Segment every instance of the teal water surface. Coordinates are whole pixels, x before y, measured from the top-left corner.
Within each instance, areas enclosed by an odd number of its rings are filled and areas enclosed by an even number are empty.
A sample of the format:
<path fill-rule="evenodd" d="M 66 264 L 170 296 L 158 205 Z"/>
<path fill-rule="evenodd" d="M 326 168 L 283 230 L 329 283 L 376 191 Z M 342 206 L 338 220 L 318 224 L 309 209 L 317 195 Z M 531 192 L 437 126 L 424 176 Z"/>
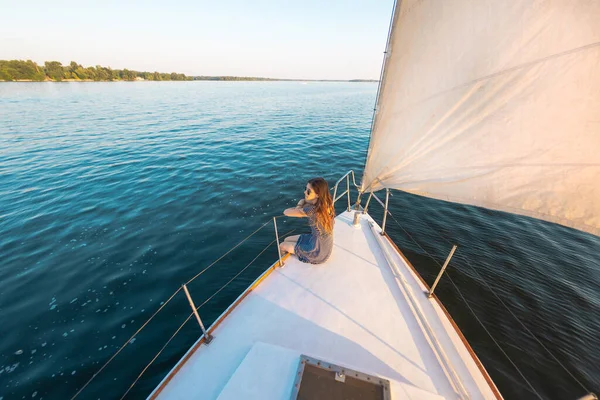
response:
<path fill-rule="evenodd" d="M 359 174 L 363 166 L 377 86 L 371 83 L 226 82 L 123 82 L 115 83 L 0 83 L 0 399 L 69 399 L 181 285 L 300 197 L 307 179 L 323 175 L 331 184 L 351 168 Z M 444 277 L 437 291 L 506 398 L 535 398 L 534 389 L 544 398 L 573 399 L 584 394 L 582 386 L 600 393 L 600 264 L 600 241 L 596 237 L 541 221 L 394 192 L 391 202 L 395 220 L 387 218 L 390 235 L 430 283 L 439 266 L 454 242 L 460 246 L 448 272 L 461 293 Z M 200 311 L 208 325 L 276 258 L 273 228 L 270 223 L 188 286 Z M 190 313 L 186 299 L 180 292 L 81 393 L 79 399 L 120 398 Z M 180 331 L 127 395 L 129 399 L 146 397 L 198 337 L 199 331 L 193 320 Z M 506 310 L 491 289 L 574 376 L 567 374 Z M 525 376 L 528 384 L 490 339 L 469 310 L 469 306 Z M 305 229 L 298 221 L 281 220 L 280 234 Z M 381 222 L 381 208 L 373 204 L 371 213 Z M 223 291 L 217 291 L 243 270 Z M 243 268 L 266 248 L 247 269 Z"/>

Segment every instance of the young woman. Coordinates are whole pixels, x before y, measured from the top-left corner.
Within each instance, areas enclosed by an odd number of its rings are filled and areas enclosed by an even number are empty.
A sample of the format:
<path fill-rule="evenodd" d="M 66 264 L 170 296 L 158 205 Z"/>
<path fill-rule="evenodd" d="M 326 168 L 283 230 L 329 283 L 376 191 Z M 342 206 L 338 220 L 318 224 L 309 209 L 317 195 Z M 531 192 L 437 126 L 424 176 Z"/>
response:
<path fill-rule="evenodd" d="M 296 207 L 284 210 L 284 215 L 292 217 L 307 217 L 309 225 L 311 229 L 311 233 L 291 236 L 286 238 L 280 245 L 281 252 L 288 252 L 296 255 L 300 261 L 313 264 L 319 264 L 325 262 L 331 254 L 333 247 L 333 229 L 335 213 L 332 200 L 327 183 L 324 179 L 319 177 L 308 181 L 304 193 L 304 199 L 300 201 Z"/>

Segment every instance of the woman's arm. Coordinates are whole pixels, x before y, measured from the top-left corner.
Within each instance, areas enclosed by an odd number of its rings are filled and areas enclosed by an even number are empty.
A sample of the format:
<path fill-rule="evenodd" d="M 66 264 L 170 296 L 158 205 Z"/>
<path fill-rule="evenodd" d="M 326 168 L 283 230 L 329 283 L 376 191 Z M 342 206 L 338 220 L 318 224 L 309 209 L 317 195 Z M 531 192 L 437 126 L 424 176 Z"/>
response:
<path fill-rule="evenodd" d="M 284 215 L 292 217 L 305 217 L 307 216 L 305 212 L 304 212 L 302 208 L 305 204 L 305 203 L 304 199 L 301 199 L 298 203 L 296 207 L 292 208 L 289 208 L 283 211 Z"/>
<path fill-rule="evenodd" d="M 295 207 L 293 208 L 289 208 L 284 210 L 284 215 L 292 217 L 305 217 L 307 216 L 304 211 L 300 208 Z"/>

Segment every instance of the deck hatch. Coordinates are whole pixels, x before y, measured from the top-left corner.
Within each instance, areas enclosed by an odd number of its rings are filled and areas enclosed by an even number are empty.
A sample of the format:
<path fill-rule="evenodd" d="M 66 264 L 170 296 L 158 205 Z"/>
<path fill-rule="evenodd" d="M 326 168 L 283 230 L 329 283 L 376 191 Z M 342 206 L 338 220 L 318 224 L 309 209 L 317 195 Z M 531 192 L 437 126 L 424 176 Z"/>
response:
<path fill-rule="evenodd" d="M 300 361 L 290 400 L 390 400 L 390 385 L 388 380 L 358 371 L 353 370 L 302 355 Z"/>

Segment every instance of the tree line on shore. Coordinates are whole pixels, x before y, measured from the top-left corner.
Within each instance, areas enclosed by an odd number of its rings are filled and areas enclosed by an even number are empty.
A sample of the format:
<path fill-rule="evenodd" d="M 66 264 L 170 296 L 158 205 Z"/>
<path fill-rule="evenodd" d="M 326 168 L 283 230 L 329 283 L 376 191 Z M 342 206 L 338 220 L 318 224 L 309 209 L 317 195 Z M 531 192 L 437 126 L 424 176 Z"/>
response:
<path fill-rule="evenodd" d="M 136 71 L 125 69 L 121 70 L 108 67 L 96 66 L 85 67 L 73 61 L 67 66 L 63 66 L 59 61 L 46 61 L 42 67 L 30 60 L 25 61 L 21 60 L 0 60 L 0 80 L 7 81 L 62 81 L 66 80 L 85 81 L 129 81 L 140 80 L 165 81 L 175 81 L 192 80 L 192 77 L 188 77 L 184 74 L 174 73 L 144 72 Z"/>
<path fill-rule="evenodd" d="M 30 60 L 0 60 L 0 81 L 127 81 L 143 80 L 152 81 L 178 81 L 201 80 L 234 81 L 297 81 L 297 79 L 277 79 L 257 77 L 222 76 L 188 76 L 178 73 L 143 72 L 126 69 L 119 70 L 108 67 L 96 66 L 84 67 L 72 60 L 69 65 L 63 66 L 59 61 L 47 61 L 41 66 Z M 348 82 L 378 82 L 375 80 L 367 80 L 355 79 Z M 312 81 L 330 81 L 328 80 L 308 80 Z"/>

